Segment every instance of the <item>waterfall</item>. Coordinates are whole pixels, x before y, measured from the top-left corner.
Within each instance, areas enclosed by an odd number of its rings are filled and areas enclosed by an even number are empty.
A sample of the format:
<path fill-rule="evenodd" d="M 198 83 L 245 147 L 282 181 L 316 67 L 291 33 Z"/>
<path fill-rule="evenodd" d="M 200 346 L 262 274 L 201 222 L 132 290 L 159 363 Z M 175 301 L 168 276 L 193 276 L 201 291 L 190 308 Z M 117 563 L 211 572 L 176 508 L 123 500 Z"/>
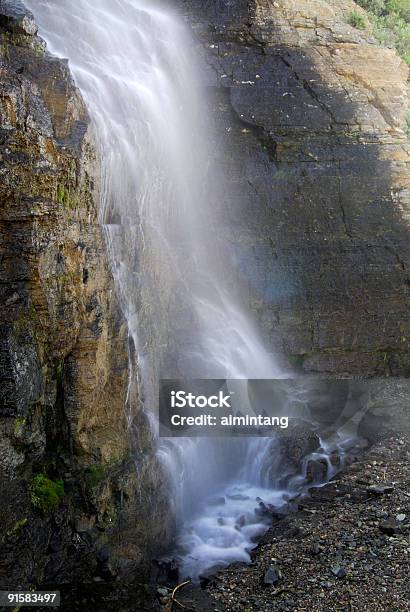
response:
<path fill-rule="evenodd" d="M 155 419 L 159 378 L 222 378 L 233 379 L 276 378 L 282 375 L 270 354 L 266 350 L 241 299 L 241 293 L 224 244 L 224 235 L 215 211 L 225 197 L 226 186 L 217 165 L 218 154 L 210 135 L 211 120 L 199 83 L 194 48 L 183 22 L 167 8 L 161 8 L 159 2 L 132 0 L 28 0 L 50 52 L 69 59 L 71 69 L 88 107 L 98 148 L 102 174 L 100 218 L 104 227 L 116 286 L 135 350 L 145 410 Z M 170 495 L 178 523 L 178 550 L 183 574 L 195 578 L 216 565 L 224 565 L 236 560 L 248 561 L 255 537 L 266 529 L 266 522 L 255 510 L 259 497 L 272 504 L 281 503 L 283 491 L 263 488 L 261 477 L 263 458 L 270 444 L 270 439 L 177 438 L 158 441 L 158 452 L 169 475 Z"/>

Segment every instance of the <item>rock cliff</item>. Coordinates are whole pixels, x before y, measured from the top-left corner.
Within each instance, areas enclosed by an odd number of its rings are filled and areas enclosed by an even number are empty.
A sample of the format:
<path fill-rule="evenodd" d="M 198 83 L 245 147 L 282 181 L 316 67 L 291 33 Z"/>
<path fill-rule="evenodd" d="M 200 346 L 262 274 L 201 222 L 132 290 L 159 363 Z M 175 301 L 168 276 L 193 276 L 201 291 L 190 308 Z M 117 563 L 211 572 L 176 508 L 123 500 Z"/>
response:
<path fill-rule="evenodd" d="M 98 175 L 87 111 L 71 77 L 67 62 L 51 56 L 40 38 L 32 15 L 18 1 L 0 0 L 0 303 L 0 518 L 2 525 L 0 575 L 2 586 L 26 586 L 81 577 L 126 577 L 146 562 L 149 553 L 166 532 L 165 501 L 161 494 L 161 473 L 154 457 L 151 435 L 129 381 L 127 328 L 116 300 L 106 254 L 103 231 L 97 220 Z M 139 433 L 131 437 L 130 428 Z"/>
<path fill-rule="evenodd" d="M 231 253 L 248 300 L 257 315 L 268 345 L 300 371 L 335 376 L 407 376 L 410 371 L 408 302 L 410 171 L 409 143 L 405 132 L 408 109 L 408 68 L 394 50 L 380 47 L 369 33 L 348 25 L 350 12 L 365 14 L 352 0 L 271 0 L 200 2 L 184 0 L 177 4 L 191 25 L 203 60 L 203 84 L 212 93 L 216 132 L 224 153 L 215 161 L 228 178 L 229 188 L 220 210 L 221 222 L 226 224 Z"/>

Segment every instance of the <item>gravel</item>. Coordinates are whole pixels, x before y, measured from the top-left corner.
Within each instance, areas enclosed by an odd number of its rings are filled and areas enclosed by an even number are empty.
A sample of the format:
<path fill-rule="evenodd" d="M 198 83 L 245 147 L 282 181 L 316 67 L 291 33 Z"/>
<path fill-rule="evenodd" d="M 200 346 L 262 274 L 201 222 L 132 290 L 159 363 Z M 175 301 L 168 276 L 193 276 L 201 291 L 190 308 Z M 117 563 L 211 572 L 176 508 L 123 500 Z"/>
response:
<path fill-rule="evenodd" d="M 409 465 L 410 450 L 408 441 L 396 436 L 378 442 L 359 460 L 352 464 L 324 487 L 311 490 L 311 496 L 297 500 L 298 512 L 276 519 L 253 553 L 253 564 L 249 566 L 238 564 L 218 573 L 205 589 L 215 605 L 208 609 L 248 612 L 255 610 L 312 611 L 410 611 L 409 570 L 410 546 L 410 481 Z"/>

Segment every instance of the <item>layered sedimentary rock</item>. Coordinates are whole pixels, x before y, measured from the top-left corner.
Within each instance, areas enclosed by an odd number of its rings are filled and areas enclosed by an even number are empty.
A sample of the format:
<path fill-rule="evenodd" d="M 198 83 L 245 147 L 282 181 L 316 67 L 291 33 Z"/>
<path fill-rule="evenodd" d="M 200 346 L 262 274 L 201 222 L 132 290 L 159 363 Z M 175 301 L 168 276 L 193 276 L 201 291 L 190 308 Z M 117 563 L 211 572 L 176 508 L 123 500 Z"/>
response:
<path fill-rule="evenodd" d="M 127 328 L 116 300 L 105 248 L 103 231 L 97 220 L 98 176 L 86 108 L 71 78 L 67 62 L 50 56 L 39 36 L 32 15 L 18 2 L 0 1 L 0 306 L 0 459 L 1 581 L 4 586 L 28 585 L 96 576 L 134 575 L 135 568 L 144 564 L 151 550 L 166 533 L 161 475 L 153 453 L 151 434 L 129 385 Z M 63 496 L 57 482 L 63 480 Z M 139 433 L 131 436 L 130 428 Z"/>
<path fill-rule="evenodd" d="M 380 47 L 368 32 L 356 29 L 348 24 L 350 12 L 365 13 L 351 0 L 272 0 L 200 2 L 185 0 L 177 4 L 191 25 L 203 60 L 202 84 L 213 94 L 217 139 L 222 140 L 223 153 L 215 161 L 230 182 L 225 199 L 221 202 L 220 219 L 230 229 L 226 233 L 243 292 L 258 318 L 268 346 L 285 357 L 286 362 L 302 371 L 334 376 L 371 376 L 406 375 L 410 372 L 408 298 L 410 171 L 409 145 L 405 127 L 408 108 L 408 68 L 394 50 Z"/>

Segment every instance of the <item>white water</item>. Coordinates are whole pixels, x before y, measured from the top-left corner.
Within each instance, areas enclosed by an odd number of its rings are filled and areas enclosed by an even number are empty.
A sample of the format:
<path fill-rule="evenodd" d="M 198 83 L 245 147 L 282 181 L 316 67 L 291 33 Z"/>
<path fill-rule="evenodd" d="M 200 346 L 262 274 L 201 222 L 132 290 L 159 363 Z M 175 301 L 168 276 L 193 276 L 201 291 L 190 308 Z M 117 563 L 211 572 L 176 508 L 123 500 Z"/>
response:
<path fill-rule="evenodd" d="M 281 375 L 271 356 L 267 353 L 239 299 L 239 288 L 232 286 L 229 264 L 224 253 L 223 238 L 213 213 L 215 202 L 223 198 L 224 188 L 213 166 L 215 155 L 208 140 L 209 117 L 203 105 L 191 41 L 180 21 L 156 2 L 136 0 L 28 0 L 51 52 L 70 59 L 71 69 L 86 101 L 95 131 L 102 167 L 101 220 L 104 224 L 115 280 L 136 352 L 143 385 L 146 411 L 155 409 L 158 377 L 241 378 L 275 378 Z M 170 494 L 178 524 L 183 574 L 195 577 L 217 564 L 227 564 L 235 560 L 248 561 L 254 537 L 266 529 L 265 519 L 254 512 L 260 501 L 280 506 L 284 491 L 270 491 L 262 482 L 262 467 L 270 439 L 198 439 L 163 440 L 157 449 L 170 476 Z"/>

